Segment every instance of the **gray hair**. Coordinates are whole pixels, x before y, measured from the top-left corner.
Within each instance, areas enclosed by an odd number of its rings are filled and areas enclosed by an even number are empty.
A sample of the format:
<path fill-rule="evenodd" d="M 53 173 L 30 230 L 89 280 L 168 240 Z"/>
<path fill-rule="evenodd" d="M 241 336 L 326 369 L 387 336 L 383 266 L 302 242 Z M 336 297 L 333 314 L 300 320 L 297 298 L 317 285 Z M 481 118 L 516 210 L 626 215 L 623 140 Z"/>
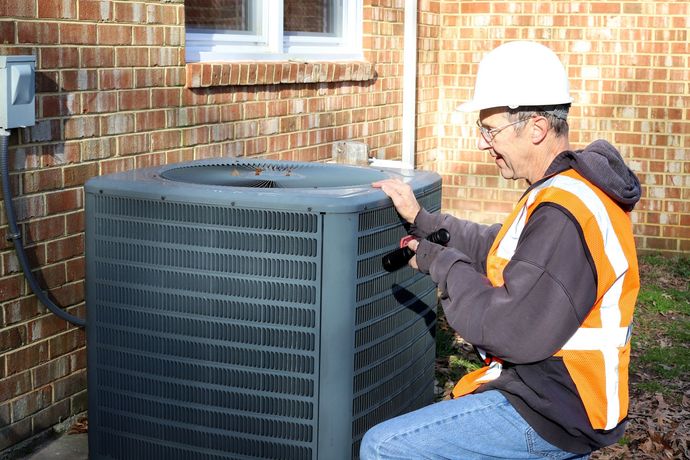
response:
<path fill-rule="evenodd" d="M 563 136 L 567 136 L 569 131 L 569 126 L 567 120 L 570 104 L 561 104 L 563 105 L 541 106 L 521 106 L 514 109 L 508 108 L 508 119 L 511 121 L 526 121 L 535 115 L 545 117 L 549 122 L 550 126 L 554 131 L 557 137 Z M 515 130 L 519 132 L 524 125 L 518 125 Z"/>

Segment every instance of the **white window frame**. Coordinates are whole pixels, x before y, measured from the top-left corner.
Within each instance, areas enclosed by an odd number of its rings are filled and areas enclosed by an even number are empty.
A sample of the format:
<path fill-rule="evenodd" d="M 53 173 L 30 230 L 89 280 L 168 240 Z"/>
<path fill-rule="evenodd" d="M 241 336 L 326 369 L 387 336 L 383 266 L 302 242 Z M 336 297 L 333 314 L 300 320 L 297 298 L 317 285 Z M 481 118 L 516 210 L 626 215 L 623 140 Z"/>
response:
<path fill-rule="evenodd" d="M 232 61 L 284 61 L 295 60 L 302 61 L 359 60 L 363 59 L 362 44 L 362 0 L 343 0 L 341 22 L 338 28 L 342 31 L 341 36 L 328 37 L 312 35 L 287 35 L 283 33 L 283 0 L 254 0 L 257 34 L 212 31 L 206 32 L 186 31 L 186 62 Z"/>

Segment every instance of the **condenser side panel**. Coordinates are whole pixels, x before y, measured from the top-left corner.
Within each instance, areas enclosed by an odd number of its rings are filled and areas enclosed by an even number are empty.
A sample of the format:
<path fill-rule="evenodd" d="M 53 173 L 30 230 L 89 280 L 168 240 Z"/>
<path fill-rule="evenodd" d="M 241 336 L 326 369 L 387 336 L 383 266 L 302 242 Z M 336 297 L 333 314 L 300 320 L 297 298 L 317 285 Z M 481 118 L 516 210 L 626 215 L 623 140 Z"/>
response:
<path fill-rule="evenodd" d="M 322 226 L 318 213 L 288 212 L 168 201 L 88 192 L 86 244 L 88 323 L 89 421 L 89 450 L 91 459 L 218 459 L 251 457 L 315 459 L 320 348 L 318 333 L 320 326 Z"/>
<path fill-rule="evenodd" d="M 354 363 L 352 413 L 352 458 L 358 458 L 361 439 L 365 432 L 379 422 L 429 404 L 433 399 L 435 354 L 436 286 L 429 277 L 408 267 L 389 273 L 384 270 L 381 263 L 382 255 L 399 247 L 399 240 L 407 234 L 406 228 L 392 205 L 390 207 L 363 212 L 359 215 L 357 278 L 355 305 Z M 434 185 L 415 192 L 421 205 L 430 212 L 439 211 L 441 204 L 441 184 L 439 179 Z"/>

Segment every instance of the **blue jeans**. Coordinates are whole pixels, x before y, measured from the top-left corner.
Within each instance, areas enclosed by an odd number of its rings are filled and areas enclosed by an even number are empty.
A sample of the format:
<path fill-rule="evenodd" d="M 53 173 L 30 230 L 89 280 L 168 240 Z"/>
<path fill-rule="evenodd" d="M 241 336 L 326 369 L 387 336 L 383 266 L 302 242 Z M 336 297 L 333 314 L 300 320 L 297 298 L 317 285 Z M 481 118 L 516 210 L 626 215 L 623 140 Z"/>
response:
<path fill-rule="evenodd" d="M 485 459 L 489 458 L 514 459 L 587 459 L 589 455 L 574 454 L 561 450 L 542 439 L 526 422 L 500 392 L 492 390 L 434 404 L 378 424 L 368 431 L 362 440 L 360 452 L 361 460 L 384 459 Z"/>

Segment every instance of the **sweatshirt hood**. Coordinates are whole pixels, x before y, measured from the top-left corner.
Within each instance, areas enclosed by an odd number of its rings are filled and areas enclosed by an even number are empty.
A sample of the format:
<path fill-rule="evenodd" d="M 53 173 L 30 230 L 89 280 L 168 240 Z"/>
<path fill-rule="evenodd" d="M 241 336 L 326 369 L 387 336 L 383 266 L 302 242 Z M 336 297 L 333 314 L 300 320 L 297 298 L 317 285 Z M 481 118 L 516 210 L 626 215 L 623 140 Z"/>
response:
<path fill-rule="evenodd" d="M 608 142 L 604 140 L 597 140 L 581 150 L 564 152 L 572 168 L 603 191 L 626 211 L 631 211 L 639 200 L 641 196 L 641 185 L 636 175 L 626 165 L 618 150 Z"/>

